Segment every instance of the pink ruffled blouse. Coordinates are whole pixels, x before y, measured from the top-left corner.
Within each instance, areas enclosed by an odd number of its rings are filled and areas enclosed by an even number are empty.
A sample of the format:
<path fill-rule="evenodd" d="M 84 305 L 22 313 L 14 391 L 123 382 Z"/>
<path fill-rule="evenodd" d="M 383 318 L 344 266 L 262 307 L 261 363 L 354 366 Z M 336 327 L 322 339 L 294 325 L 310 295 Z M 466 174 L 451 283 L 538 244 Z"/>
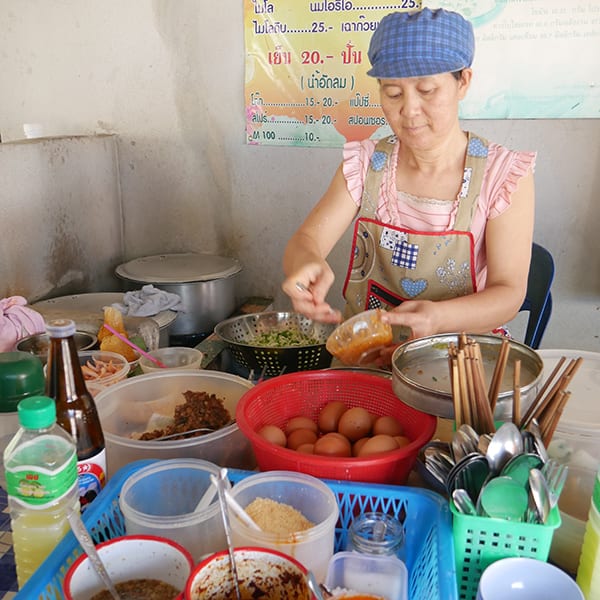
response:
<path fill-rule="evenodd" d="M 501 214 L 511 205 L 511 195 L 515 190 L 520 179 L 535 168 L 536 153 L 512 151 L 498 144 L 490 143 L 488 149 L 488 158 L 477 208 L 474 215 L 471 229 L 475 242 L 475 262 L 477 289 L 482 290 L 485 286 L 487 271 L 485 245 L 485 227 L 488 219 L 492 219 Z M 452 230 L 458 209 L 458 198 L 453 202 L 413 196 L 397 190 L 395 185 L 398 148 L 400 144 L 396 144 L 393 154 L 385 169 L 382 181 L 377 210 L 377 217 L 381 222 L 418 231 L 438 231 Z M 358 142 L 349 142 L 345 144 L 343 152 L 343 171 L 349 191 L 358 207 L 361 203 L 364 184 L 371 156 L 378 141 L 369 139 Z"/>

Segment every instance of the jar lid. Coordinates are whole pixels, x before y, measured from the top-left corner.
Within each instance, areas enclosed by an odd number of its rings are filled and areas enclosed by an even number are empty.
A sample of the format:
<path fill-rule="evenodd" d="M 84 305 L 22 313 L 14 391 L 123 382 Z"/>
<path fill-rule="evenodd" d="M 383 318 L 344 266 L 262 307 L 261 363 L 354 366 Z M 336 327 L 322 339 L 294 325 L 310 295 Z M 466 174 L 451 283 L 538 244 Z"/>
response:
<path fill-rule="evenodd" d="M 45 381 L 42 363 L 39 358 L 27 352 L 19 351 L 0 353 L 0 413 L 13 412 L 17 411 L 17 406 L 22 399 L 29 396 L 43 394 L 45 387 Z"/>
<path fill-rule="evenodd" d="M 39 395 L 28 397 L 18 404 L 18 412 L 19 422 L 21 426 L 27 429 L 38 429 L 50 427 L 56 420 L 56 408 L 54 400 L 48 397 Z"/>
<path fill-rule="evenodd" d="M 242 267 L 237 259 L 206 254 L 187 253 L 179 254 L 165 254 L 139 258 L 120 265 L 115 270 L 116 275 L 124 279 L 142 283 L 155 283 L 159 284 L 196 282 L 227 278 L 241 271 Z"/>

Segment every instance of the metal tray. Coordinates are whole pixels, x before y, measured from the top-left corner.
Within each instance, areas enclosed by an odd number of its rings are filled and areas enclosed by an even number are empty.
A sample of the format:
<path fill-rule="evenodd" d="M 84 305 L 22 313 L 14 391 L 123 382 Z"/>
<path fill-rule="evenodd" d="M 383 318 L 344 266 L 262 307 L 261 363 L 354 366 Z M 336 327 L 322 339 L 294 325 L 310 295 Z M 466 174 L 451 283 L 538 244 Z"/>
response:
<path fill-rule="evenodd" d="M 458 334 L 446 334 L 422 338 L 403 343 L 395 350 L 392 359 L 392 381 L 394 392 L 403 402 L 421 411 L 441 417 L 452 419 L 454 415 L 448 359 L 448 345 L 452 342 L 458 345 Z M 495 415 L 496 420 L 505 420 L 511 418 L 512 408 L 514 361 L 521 360 L 521 399 L 522 411 L 526 410 L 534 398 L 541 384 L 544 364 L 538 353 L 529 347 L 514 340 L 510 340 L 510 351 L 496 406 Z M 501 337 L 493 335 L 467 335 L 472 339 L 479 343 L 483 359 L 487 382 L 490 381 L 502 341 Z"/>

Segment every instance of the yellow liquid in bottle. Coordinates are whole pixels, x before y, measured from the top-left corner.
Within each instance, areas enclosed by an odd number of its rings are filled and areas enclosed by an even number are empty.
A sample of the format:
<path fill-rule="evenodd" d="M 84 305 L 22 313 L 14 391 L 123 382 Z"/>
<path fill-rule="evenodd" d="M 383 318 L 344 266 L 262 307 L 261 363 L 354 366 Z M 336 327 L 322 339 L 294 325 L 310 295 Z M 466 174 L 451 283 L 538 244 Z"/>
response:
<path fill-rule="evenodd" d="M 31 510 L 22 512 L 18 517 L 11 522 L 18 584 L 20 589 L 42 563 L 51 553 L 69 530 L 70 526 L 66 516 L 66 510 L 79 510 L 78 498 L 73 499 L 73 495 L 68 495 L 59 508 L 55 505 L 52 509 L 35 511 Z M 67 509 L 65 505 L 72 505 Z"/>
<path fill-rule="evenodd" d="M 600 481 L 597 477 L 594 493 L 584 536 L 576 581 L 584 595 L 586 600 L 600 600 L 600 515 L 596 507 L 595 501 Z"/>

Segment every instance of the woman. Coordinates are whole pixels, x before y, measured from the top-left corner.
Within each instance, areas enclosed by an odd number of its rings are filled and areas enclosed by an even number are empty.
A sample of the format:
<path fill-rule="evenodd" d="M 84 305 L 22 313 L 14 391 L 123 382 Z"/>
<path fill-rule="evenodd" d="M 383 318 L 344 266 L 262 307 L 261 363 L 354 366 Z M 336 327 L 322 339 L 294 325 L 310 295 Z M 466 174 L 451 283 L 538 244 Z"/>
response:
<path fill-rule="evenodd" d="M 343 316 L 325 301 L 335 276 L 325 259 L 346 229 L 356 218 L 351 263 L 344 286 L 345 317 L 376 306 L 390 310 L 385 317 L 391 324 L 409 328 L 413 338 L 451 332 L 484 333 L 495 329 L 515 316 L 525 297 L 533 231 L 535 153 L 515 152 L 461 130 L 458 117 L 459 102 L 465 97 L 471 83 L 474 40 L 472 26 L 461 15 L 449 11 L 424 9 L 415 13 L 391 13 L 382 19 L 370 42 L 369 57 L 372 67 L 368 73 L 379 80 L 381 107 L 394 135 L 379 142 L 370 140 L 345 144 L 342 162 L 325 194 L 287 244 L 283 260 L 286 277 L 282 287 L 292 300 L 295 310 L 323 322 L 339 322 Z"/>

